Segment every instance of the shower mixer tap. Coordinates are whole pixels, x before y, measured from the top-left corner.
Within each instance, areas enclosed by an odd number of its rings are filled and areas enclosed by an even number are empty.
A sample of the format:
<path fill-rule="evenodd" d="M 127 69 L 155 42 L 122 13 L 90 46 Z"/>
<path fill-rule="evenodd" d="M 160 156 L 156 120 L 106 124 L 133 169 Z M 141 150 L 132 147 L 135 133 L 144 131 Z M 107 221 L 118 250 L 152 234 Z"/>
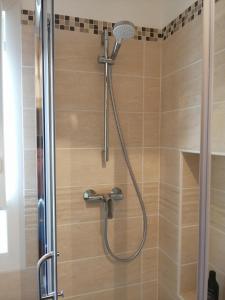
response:
<path fill-rule="evenodd" d="M 117 187 L 114 187 L 110 193 L 106 194 L 97 194 L 96 191 L 95 191 L 91 189 L 84 192 L 83 197 L 86 203 L 103 203 L 105 206 L 106 204 L 107 211 L 107 215 L 108 219 L 112 219 L 113 217 L 113 201 L 119 201 L 123 200 L 123 194 L 121 189 Z"/>

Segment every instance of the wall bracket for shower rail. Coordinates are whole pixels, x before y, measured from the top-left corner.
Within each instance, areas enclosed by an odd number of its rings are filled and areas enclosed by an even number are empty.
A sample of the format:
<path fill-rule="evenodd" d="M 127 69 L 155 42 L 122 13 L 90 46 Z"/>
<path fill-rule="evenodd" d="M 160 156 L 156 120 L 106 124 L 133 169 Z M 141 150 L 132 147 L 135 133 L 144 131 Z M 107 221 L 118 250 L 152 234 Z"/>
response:
<path fill-rule="evenodd" d="M 86 203 L 102 203 L 106 205 L 107 205 L 108 218 L 111 219 L 113 218 L 113 201 L 118 201 L 123 200 L 123 194 L 121 189 L 117 187 L 114 187 L 110 193 L 106 194 L 98 194 L 93 190 L 91 189 L 84 192 L 83 197 Z"/>
<path fill-rule="evenodd" d="M 110 64 L 110 65 L 114 64 L 114 63 L 113 59 L 105 57 L 106 56 L 99 56 L 98 58 L 98 62 L 101 64 Z"/>

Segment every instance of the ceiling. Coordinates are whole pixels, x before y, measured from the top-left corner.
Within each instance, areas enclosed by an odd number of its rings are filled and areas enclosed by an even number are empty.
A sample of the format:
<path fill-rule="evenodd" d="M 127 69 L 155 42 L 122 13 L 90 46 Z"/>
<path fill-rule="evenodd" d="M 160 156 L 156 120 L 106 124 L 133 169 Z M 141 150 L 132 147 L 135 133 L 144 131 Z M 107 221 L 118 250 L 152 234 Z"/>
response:
<path fill-rule="evenodd" d="M 55 9 L 57 13 L 65 14 L 108 21 L 115 22 L 121 20 L 130 20 L 136 25 L 157 28 L 161 28 L 168 24 L 172 20 L 194 2 L 194 0 L 63 0 L 55 0 Z M 23 8 L 34 9 L 34 0 L 21 0 Z"/>

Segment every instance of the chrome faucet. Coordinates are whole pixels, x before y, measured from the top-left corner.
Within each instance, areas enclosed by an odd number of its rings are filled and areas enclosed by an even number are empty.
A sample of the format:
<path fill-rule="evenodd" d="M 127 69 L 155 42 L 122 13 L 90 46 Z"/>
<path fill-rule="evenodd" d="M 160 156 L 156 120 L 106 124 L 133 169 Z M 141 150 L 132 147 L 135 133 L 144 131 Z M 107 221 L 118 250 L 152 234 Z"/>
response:
<path fill-rule="evenodd" d="M 113 201 L 118 201 L 123 200 L 123 194 L 121 189 L 117 187 L 114 187 L 110 193 L 106 194 L 98 194 L 93 190 L 91 189 L 84 192 L 83 197 L 87 204 L 88 203 L 102 203 L 106 204 L 108 209 L 107 208 L 108 214 L 108 219 L 112 219 L 113 217 Z"/>

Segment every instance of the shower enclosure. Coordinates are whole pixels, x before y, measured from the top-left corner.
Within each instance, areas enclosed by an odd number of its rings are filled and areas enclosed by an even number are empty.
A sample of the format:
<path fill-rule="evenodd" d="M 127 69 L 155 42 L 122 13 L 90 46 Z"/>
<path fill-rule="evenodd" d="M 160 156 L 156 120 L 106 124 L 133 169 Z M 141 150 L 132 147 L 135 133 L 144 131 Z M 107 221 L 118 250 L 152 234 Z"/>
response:
<path fill-rule="evenodd" d="M 224 31 L 225 1 L 199 0 L 124 1 L 22 0 L 0 0 L 1 9 L 0 140 L 0 273 L 1 299 L 17 300 L 52 299 L 83 300 L 144 300 L 207 299 L 208 279 L 209 271 L 215 271 L 219 289 L 219 300 L 225 298 L 225 204 L 224 114 L 225 46 Z"/>

